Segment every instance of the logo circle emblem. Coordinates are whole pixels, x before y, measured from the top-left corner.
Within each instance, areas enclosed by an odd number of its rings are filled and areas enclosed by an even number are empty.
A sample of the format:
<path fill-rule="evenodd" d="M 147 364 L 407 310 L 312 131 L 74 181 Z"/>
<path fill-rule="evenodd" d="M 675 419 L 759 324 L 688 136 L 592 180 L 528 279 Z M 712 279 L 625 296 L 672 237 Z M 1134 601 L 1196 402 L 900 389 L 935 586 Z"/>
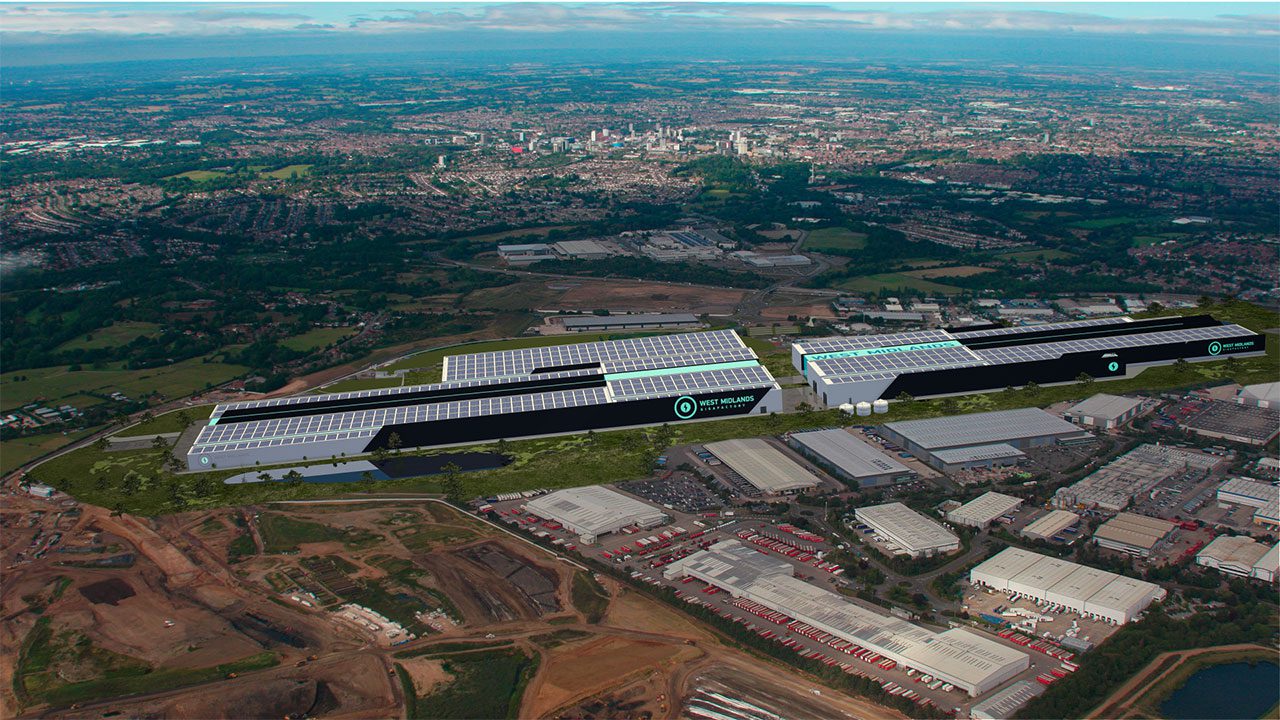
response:
<path fill-rule="evenodd" d="M 203 465 L 208 465 L 210 461 L 208 457 L 203 455 L 200 459 L 200 463 Z"/>
<path fill-rule="evenodd" d="M 1210 355 L 1217 355 L 1221 353 L 1222 349 L 1221 343 L 1217 341 L 1212 341 L 1208 347 L 1208 351 Z"/>
<path fill-rule="evenodd" d="M 1113 361 L 1108 364 L 1108 371 L 1113 372 L 1118 371 L 1119 367 L 1119 362 Z"/>
<path fill-rule="evenodd" d="M 698 407 L 697 403 L 691 396 L 681 396 L 675 401 L 674 408 L 675 415 L 681 419 L 689 419 L 696 415 Z"/>

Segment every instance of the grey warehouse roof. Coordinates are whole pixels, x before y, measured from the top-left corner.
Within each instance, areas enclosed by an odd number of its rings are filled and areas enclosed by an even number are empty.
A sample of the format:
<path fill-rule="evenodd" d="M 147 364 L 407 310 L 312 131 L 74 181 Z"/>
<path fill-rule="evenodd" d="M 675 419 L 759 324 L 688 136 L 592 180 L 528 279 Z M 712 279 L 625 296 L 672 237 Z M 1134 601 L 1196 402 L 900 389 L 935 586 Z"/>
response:
<path fill-rule="evenodd" d="M 912 471 L 906 466 L 844 430 L 840 428 L 792 434 L 792 439 L 803 447 L 855 478 L 871 477 L 889 474 L 908 473 Z"/>
<path fill-rule="evenodd" d="M 1085 416 L 1113 421 L 1130 412 L 1141 405 L 1141 399 L 1119 396 L 1103 393 L 1099 393 L 1071 407 L 1067 412 L 1071 415 Z"/>
<path fill-rule="evenodd" d="M 1081 428 L 1036 407 L 889 423 L 884 426 L 926 450 L 934 451 L 948 448 L 1001 443 L 1013 440 L 1052 436 L 1073 436 L 1081 434 Z"/>
<path fill-rule="evenodd" d="M 636 522 L 646 524 L 659 521 L 666 516 L 661 510 L 602 486 L 590 486 L 562 490 L 530 500 L 526 505 L 528 511 L 540 517 L 552 519 L 571 526 L 576 530 L 593 534 L 603 534 Z"/>

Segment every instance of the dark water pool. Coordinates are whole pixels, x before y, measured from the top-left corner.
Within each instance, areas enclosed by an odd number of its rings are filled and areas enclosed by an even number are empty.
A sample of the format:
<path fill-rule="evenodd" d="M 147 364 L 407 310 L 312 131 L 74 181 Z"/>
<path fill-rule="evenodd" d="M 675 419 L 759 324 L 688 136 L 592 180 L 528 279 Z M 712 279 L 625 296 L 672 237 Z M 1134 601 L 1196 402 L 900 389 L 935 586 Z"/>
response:
<path fill-rule="evenodd" d="M 1241 662 L 1210 666 L 1198 671 L 1160 705 L 1160 715 L 1171 720 L 1256 720 L 1280 701 L 1280 664 L 1273 662 Z"/>

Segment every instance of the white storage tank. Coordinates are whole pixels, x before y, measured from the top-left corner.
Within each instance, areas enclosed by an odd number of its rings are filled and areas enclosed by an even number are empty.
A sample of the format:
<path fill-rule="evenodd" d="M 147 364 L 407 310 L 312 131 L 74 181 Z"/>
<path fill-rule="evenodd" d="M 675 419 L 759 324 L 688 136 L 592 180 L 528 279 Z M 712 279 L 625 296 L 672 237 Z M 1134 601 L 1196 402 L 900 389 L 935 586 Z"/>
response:
<path fill-rule="evenodd" d="M 840 405 L 839 408 L 842 412 L 853 415 L 855 411 L 855 405 L 847 402 Z"/>
<path fill-rule="evenodd" d="M 872 414 L 872 406 L 870 402 L 862 401 L 856 404 L 856 414 L 859 416 L 868 416 Z"/>
<path fill-rule="evenodd" d="M 872 406 L 875 413 L 887 413 L 889 408 L 888 400 L 878 399 L 873 402 Z"/>

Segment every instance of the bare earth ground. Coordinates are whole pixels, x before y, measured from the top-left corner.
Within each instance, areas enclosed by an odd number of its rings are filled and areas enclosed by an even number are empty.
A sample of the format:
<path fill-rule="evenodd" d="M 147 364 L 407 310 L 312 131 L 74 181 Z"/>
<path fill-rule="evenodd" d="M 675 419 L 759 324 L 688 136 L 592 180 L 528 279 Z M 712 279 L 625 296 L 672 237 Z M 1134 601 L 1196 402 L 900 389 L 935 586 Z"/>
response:
<path fill-rule="evenodd" d="M 392 663 L 402 663 L 420 696 L 455 682 L 439 659 L 392 657 L 441 643 L 509 643 L 540 659 L 523 697 L 520 717 L 570 717 L 590 707 L 619 708 L 596 716 L 675 718 L 682 714 L 685 701 L 710 683 L 718 683 L 786 717 L 899 718 L 894 711 L 826 690 L 815 696 L 816 682 L 782 665 L 725 647 L 711 630 L 679 612 L 605 577 L 600 580 L 612 598 L 603 623 L 590 625 L 571 602 L 572 565 L 442 505 L 389 501 L 367 505 L 281 505 L 184 514 L 156 519 L 111 516 L 100 508 L 81 506 L 82 516 L 63 521 L 64 546 L 103 544 L 139 554 L 132 568 L 88 569 L 55 564 L 75 555 L 52 552 L 34 561 L 18 559 L 37 532 L 53 532 L 61 505 L 11 493 L 1 505 L 5 582 L 0 592 L 0 638 L 6 650 L 0 657 L 0 700 L 6 717 L 16 716 L 13 678 L 18 649 L 40 616 L 51 618 L 56 632 L 79 632 L 96 646 L 161 668 L 205 668 L 269 651 L 281 660 L 279 665 L 205 683 L 133 697 L 90 700 L 81 707 L 47 708 L 30 703 L 20 715 L 94 719 L 111 710 L 128 717 L 261 717 L 386 718 L 403 714 L 403 693 Z M 434 588 L 457 606 L 463 621 L 397 646 L 318 607 L 307 609 L 270 586 L 286 574 L 305 577 L 307 564 L 325 556 L 341 557 L 347 584 L 382 583 L 391 597 L 407 597 Z M 270 514 L 284 514 L 298 522 L 320 523 L 361 541 L 303 542 L 296 553 L 254 556 L 230 566 L 225 559 L 228 544 L 245 532 L 262 548 L 259 523 Z M 249 614 L 296 638 L 301 648 L 245 627 Z M 70 581 L 39 615 L 31 611 L 62 577 Z M 389 561 L 412 564 L 418 574 L 388 573 Z M 94 679 L 95 666 L 58 669 L 89 674 L 61 681 Z M 726 675 L 744 679 L 735 687 Z"/>
<path fill-rule="evenodd" d="M 721 314 L 730 313 L 746 293 L 740 290 L 707 288 L 646 282 L 593 282 L 584 280 L 575 286 L 567 289 L 556 302 L 557 306 L 569 310 L 590 310 L 601 308 L 616 310 L 657 312 L 683 312 Z M 551 281 L 551 285 L 563 285 L 570 281 Z"/>

